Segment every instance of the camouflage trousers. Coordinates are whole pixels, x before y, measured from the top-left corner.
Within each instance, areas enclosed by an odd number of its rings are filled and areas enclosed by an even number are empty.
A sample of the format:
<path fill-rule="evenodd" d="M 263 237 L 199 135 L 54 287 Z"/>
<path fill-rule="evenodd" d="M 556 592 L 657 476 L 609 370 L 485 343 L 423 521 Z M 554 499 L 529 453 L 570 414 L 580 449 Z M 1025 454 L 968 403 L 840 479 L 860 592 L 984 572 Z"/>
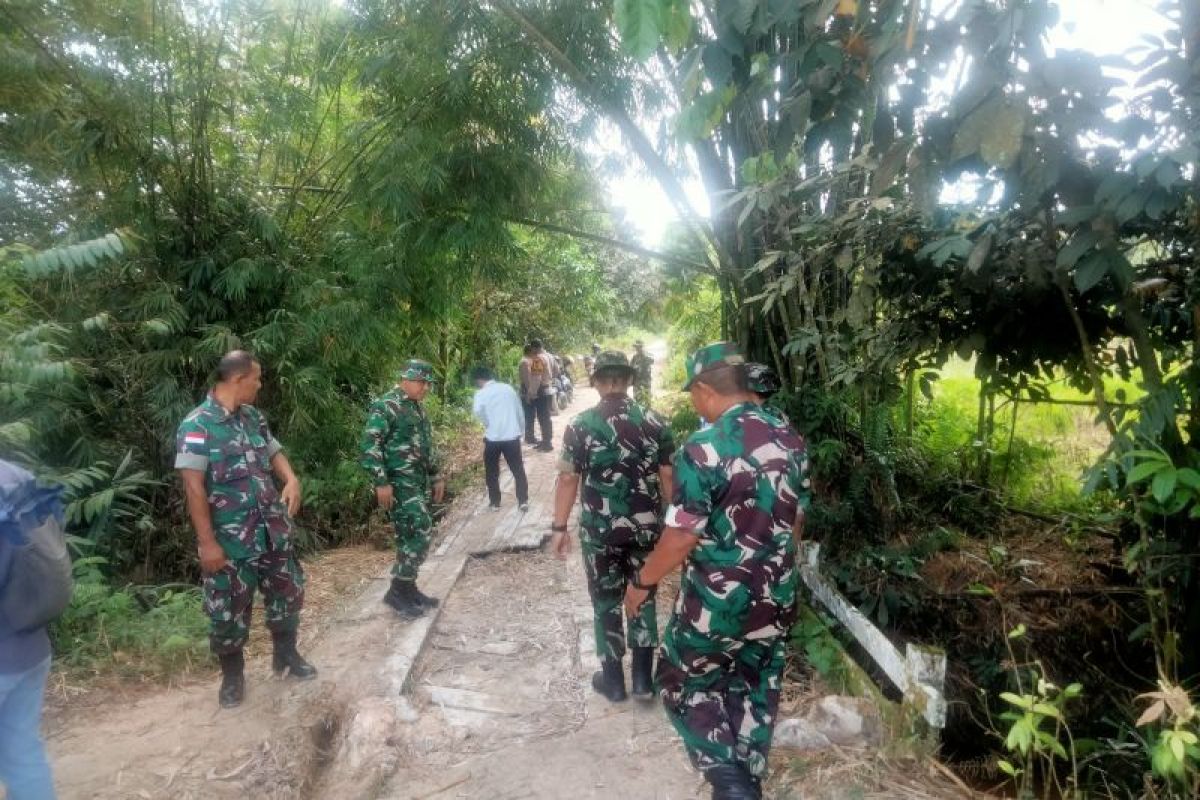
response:
<path fill-rule="evenodd" d="M 227 562 L 223 568 L 203 579 L 204 609 L 210 620 L 210 647 L 215 654 L 225 654 L 242 650 L 248 637 L 256 588 L 263 596 L 267 627 L 273 632 L 289 632 L 297 629 L 303 604 L 305 579 L 302 566 L 291 548 L 283 550 L 270 550 Z"/>
<path fill-rule="evenodd" d="M 612 545 L 584 533 L 581 538 L 584 565 L 593 609 L 596 654 L 602 659 L 619 659 L 624 655 L 627 641 L 630 647 L 652 647 L 658 644 L 658 633 L 655 600 L 653 596 L 645 603 L 636 617 L 629 621 L 627 636 L 624 630 L 624 616 L 623 603 L 627 585 L 644 563 L 653 548 L 653 544 L 645 545 L 635 542 Z"/>
<path fill-rule="evenodd" d="M 701 771 L 724 764 L 739 764 L 753 776 L 764 777 L 779 701 L 782 675 L 785 664 L 786 636 L 777 636 L 761 639 L 734 639 L 701 632 L 673 617 L 667 627 L 656 673 L 656 680 L 668 717 L 682 740 L 692 764 Z"/>
<path fill-rule="evenodd" d="M 394 486 L 395 503 L 389 515 L 394 527 L 396 550 L 396 561 L 392 570 L 393 577 L 402 581 L 415 582 L 432 540 L 433 523 L 426 489 Z"/>

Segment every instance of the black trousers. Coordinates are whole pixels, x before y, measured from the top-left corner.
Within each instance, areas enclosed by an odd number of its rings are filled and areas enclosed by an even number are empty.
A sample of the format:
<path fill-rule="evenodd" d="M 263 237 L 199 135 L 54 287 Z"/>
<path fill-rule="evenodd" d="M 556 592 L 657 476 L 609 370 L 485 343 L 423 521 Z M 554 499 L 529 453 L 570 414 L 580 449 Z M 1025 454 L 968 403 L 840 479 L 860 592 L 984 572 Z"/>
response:
<path fill-rule="evenodd" d="M 552 404 L 554 400 L 554 396 L 548 394 L 537 397 L 533 404 L 541 432 L 541 446 L 548 448 L 552 446 L 553 430 L 551 416 Z M 531 430 L 532 424 L 527 416 L 527 432 Z"/>
<path fill-rule="evenodd" d="M 520 438 L 504 441 L 492 441 L 484 439 L 484 456 L 485 478 L 490 504 L 497 507 L 501 501 L 501 495 L 499 487 L 499 465 L 502 454 L 513 475 L 518 504 L 522 505 L 528 502 L 528 485 L 523 463 Z"/>
<path fill-rule="evenodd" d="M 522 397 L 522 401 L 525 423 L 525 443 L 532 444 L 536 442 L 535 428 L 536 406 L 536 401 L 531 401 Z"/>

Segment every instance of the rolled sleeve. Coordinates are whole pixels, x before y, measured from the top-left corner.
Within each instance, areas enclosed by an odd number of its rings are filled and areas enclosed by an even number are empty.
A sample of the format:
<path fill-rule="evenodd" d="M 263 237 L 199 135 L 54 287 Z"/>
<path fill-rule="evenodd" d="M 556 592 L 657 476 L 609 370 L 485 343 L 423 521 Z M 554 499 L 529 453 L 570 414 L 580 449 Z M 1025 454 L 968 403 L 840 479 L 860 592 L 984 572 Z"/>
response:
<path fill-rule="evenodd" d="M 673 497 L 664 519 L 666 526 L 687 530 L 702 536 L 708 528 L 709 518 L 713 510 L 712 491 L 710 471 L 698 464 L 685 445 L 676 455 L 674 463 Z"/>
<path fill-rule="evenodd" d="M 185 452 L 181 452 L 176 454 L 174 465 L 175 470 L 184 469 L 202 471 L 206 471 L 208 467 L 209 461 L 208 456 Z"/>
<path fill-rule="evenodd" d="M 272 436 L 270 436 L 267 443 L 267 449 L 268 459 L 272 458 L 283 450 L 283 447 L 279 441 Z"/>

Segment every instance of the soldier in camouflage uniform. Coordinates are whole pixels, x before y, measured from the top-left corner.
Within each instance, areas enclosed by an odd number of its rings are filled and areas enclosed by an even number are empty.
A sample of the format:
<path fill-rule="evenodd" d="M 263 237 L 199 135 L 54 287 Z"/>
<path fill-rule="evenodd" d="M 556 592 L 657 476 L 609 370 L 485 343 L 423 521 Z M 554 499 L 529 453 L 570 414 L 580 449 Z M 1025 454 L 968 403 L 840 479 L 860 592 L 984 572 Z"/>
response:
<path fill-rule="evenodd" d="M 642 406 L 649 407 L 652 397 L 652 373 L 653 359 L 644 350 L 644 342 L 639 340 L 634 343 L 635 353 L 630 360 L 630 365 L 634 371 L 634 397 Z"/>
<path fill-rule="evenodd" d="M 774 415 L 790 427 L 791 422 L 786 413 L 771 399 L 781 390 L 781 385 L 778 375 L 775 370 L 765 364 L 755 363 L 747 363 L 745 367 L 747 387 L 754 396 L 754 402 L 762 409 Z"/>
<path fill-rule="evenodd" d="M 652 599 L 628 618 L 628 631 L 623 631 L 622 604 L 628 579 L 639 569 L 659 538 L 663 497 L 670 492 L 673 439 L 666 421 L 627 396 L 634 372 L 621 352 L 603 352 L 597 357 L 593 380 L 602 397 L 599 404 L 577 416 L 564 433 L 556 491 L 552 551 L 564 558 L 570 543 L 566 525 L 582 482 L 581 544 L 594 614 L 595 645 L 602 669 L 593 676 L 593 689 L 613 702 L 627 698 L 622 663 L 627 641 L 632 652 L 631 689 L 635 696 L 651 697 L 653 649 L 658 643 L 657 619 Z"/>
<path fill-rule="evenodd" d="M 761 797 L 760 781 L 765 772 L 779 696 L 788 632 L 795 618 L 797 583 L 797 541 L 808 493 L 804 442 L 777 418 L 760 410 L 745 387 L 743 359 L 731 343 L 718 343 L 701 349 L 688 361 L 688 388 L 695 408 L 712 426 L 691 436 L 676 454 L 674 491 L 662 538 L 626 594 L 626 610 L 636 609 L 659 580 L 682 563 L 681 590 L 664 638 L 656 677 L 665 708 L 692 761 L 713 786 L 713 799 L 744 800 Z"/>
<path fill-rule="evenodd" d="M 370 474 L 379 504 L 389 514 L 395 530 L 397 556 L 391 585 L 383 600 L 405 619 L 415 619 L 438 604 L 437 600 L 417 590 L 416 580 L 431 541 L 433 525 L 429 501 L 441 503 L 446 485 L 438 475 L 439 464 L 432 440 L 431 426 L 421 404 L 433 379 L 433 368 L 428 362 L 412 359 L 401 372 L 399 384 L 371 404 L 362 439 L 360 465 Z"/>
<path fill-rule="evenodd" d="M 210 645 L 221 664 L 223 678 L 218 696 L 221 707 L 238 706 L 244 697 L 244 645 L 248 637 L 255 588 L 263 594 L 267 627 L 271 630 L 274 648 L 272 665 L 275 673 L 302 679 L 314 678 L 317 672 L 296 651 L 297 630 L 304 596 L 304 574 L 292 546 L 292 516 L 300 509 L 300 484 L 262 414 L 252 404 L 261 385 L 261 366 L 249 353 L 235 350 L 223 357 L 218 367 L 218 380 L 204 402 L 186 416 L 177 431 L 175 465 L 183 481 L 188 510 L 197 535 L 203 582 L 204 606 L 211 622 Z M 275 476 L 284 484 L 282 490 L 276 487 Z"/>

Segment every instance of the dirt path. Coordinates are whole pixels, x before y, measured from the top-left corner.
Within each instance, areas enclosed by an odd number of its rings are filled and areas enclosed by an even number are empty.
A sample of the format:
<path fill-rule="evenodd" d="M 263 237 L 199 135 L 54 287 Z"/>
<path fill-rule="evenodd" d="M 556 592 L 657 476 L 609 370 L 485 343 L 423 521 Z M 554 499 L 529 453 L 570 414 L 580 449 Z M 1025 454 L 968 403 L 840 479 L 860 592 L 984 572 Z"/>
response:
<path fill-rule="evenodd" d="M 175 688 L 123 693 L 84 707 L 66 705 L 47 726 L 56 780 L 61 798 L 363 798 L 533 800 L 568 798 L 707 798 L 656 701 L 609 704 L 590 691 L 589 676 L 596 667 L 586 586 L 579 555 L 560 562 L 539 551 L 550 522 L 555 454 L 526 451 L 532 503 L 527 514 L 518 512 L 506 480 L 505 511 L 487 512 L 483 488 L 460 497 L 442 524 L 421 578 L 422 589 L 443 601 L 436 614 L 406 624 L 379 602 L 387 584 L 388 554 L 353 553 L 364 574 L 352 581 L 340 576 L 341 597 L 304 622 L 301 645 L 320 671 L 318 680 L 299 684 L 273 679 L 262 655 L 249 660 L 247 702 L 239 709 L 224 712 L 215 705 L 216 676 Z M 962 796 L 895 792 L 916 766 L 893 767 L 873 751 L 850 750 L 806 760 L 780 749 L 774 757 L 768 797 L 787 798 Z M 571 416 L 596 401 L 594 390 L 581 385 L 574 406 L 554 418 L 556 442 Z M 813 690 L 792 685 L 790 709 L 799 712 Z"/>

